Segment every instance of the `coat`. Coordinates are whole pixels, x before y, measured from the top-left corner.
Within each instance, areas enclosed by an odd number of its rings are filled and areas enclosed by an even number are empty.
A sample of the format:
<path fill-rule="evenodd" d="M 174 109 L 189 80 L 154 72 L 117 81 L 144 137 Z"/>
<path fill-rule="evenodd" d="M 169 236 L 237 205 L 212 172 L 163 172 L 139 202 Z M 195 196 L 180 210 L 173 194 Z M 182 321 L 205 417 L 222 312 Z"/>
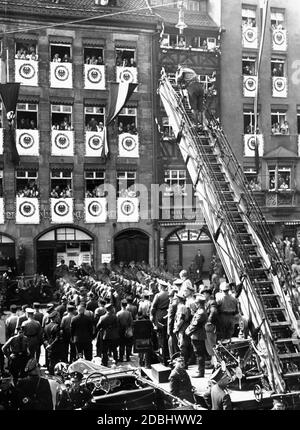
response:
<path fill-rule="evenodd" d="M 92 342 L 93 336 L 93 323 L 92 319 L 88 316 L 84 314 L 79 314 L 75 316 L 74 316 L 71 321 L 71 336 L 73 340 L 73 342 L 84 343 Z"/>
<path fill-rule="evenodd" d="M 102 330 L 102 339 L 105 340 L 115 340 L 119 338 L 119 327 L 118 320 L 116 314 L 111 312 L 107 312 L 105 315 L 101 316 L 99 320 L 97 325 L 97 329 Z"/>
<path fill-rule="evenodd" d="M 207 320 L 207 314 L 204 308 L 200 307 L 198 309 L 194 315 L 190 324 L 187 328 L 186 330 L 186 334 L 192 338 L 190 339 L 201 340 L 205 340 L 206 338 L 205 324 Z"/>

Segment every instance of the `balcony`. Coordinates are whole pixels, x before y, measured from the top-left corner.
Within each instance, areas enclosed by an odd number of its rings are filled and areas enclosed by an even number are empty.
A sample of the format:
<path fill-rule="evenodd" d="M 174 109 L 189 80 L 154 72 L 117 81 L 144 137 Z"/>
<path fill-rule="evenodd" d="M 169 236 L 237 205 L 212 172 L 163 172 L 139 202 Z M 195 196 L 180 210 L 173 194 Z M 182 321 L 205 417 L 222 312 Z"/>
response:
<path fill-rule="evenodd" d="M 37 130 L 23 129 L 17 129 L 16 132 L 16 144 L 17 150 L 19 155 L 24 156 L 39 156 L 39 131 Z"/>
<path fill-rule="evenodd" d="M 50 62 L 50 87 L 55 88 L 72 88 L 73 84 L 72 67 L 72 63 L 68 63 Z"/>
<path fill-rule="evenodd" d="M 243 75 L 243 93 L 244 97 L 255 97 L 256 92 L 258 83 L 258 79 L 257 76 L 245 75 Z"/>
<path fill-rule="evenodd" d="M 138 136 L 137 134 L 125 133 L 121 133 L 118 137 L 118 149 L 119 147 L 118 155 L 119 157 L 134 158 L 138 158 L 139 156 L 139 141 Z"/>
<path fill-rule="evenodd" d="M 99 90 L 104 90 L 105 88 L 105 66 L 103 65 L 97 65 L 85 64 L 84 67 L 84 88 L 86 89 Z"/>
<path fill-rule="evenodd" d="M 288 83 L 287 82 L 287 78 L 285 77 L 274 76 L 273 78 L 272 76 L 272 97 L 276 97 L 283 98 L 287 97 L 287 87 Z"/>
<path fill-rule="evenodd" d="M 295 193 L 294 191 L 290 190 L 279 190 L 277 191 L 267 192 L 266 195 L 266 207 L 273 208 L 271 207 L 278 208 L 291 207 L 295 207 L 296 202 Z"/>
<path fill-rule="evenodd" d="M 34 60 L 16 59 L 15 60 L 15 82 L 19 82 L 24 85 L 31 86 L 38 86 L 38 61 Z"/>
<path fill-rule="evenodd" d="M 16 197 L 16 224 L 39 224 L 40 222 L 39 202 L 38 198 L 32 197 L 26 198 L 28 197 Z"/>
<path fill-rule="evenodd" d="M 51 222 L 56 224 L 69 223 L 73 223 L 73 199 L 71 198 L 50 198 L 51 212 Z"/>
<path fill-rule="evenodd" d="M 253 134 L 245 134 L 244 137 L 244 156 L 247 157 L 255 157 L 255 144 L 257 139 L 258 147 L 258 153 L 261 158 L 264 154 L 264 142 L 263 135 L 261 134 L 257 134 L 256 136 Z"/>
<path fill-rule="evenodd" d="M 135 67 L 128 67 L 116 66 L 116 82 L 121 83 L 136 83 L 138 82 L 137 77 L 137 68 Z"/>
<path fill-rule="evenodd" d="M 103 147 L 105 140 L 106 136 L 105 135 L 105 130 L 101 131 L 103 132 L 86 131 L 85 134 L 85 156 L 92 157 L 101 157 L 103 154 Z"/>
<path fill-rule="evenodd" d="M 4 224 L 5 220 L 4 213 L 4 198 L 2 197 L 0 197 L 0 224 Z"/>
<path fill-rule="evenodd" d="M 58 156 L 73 156 L 74 154 L 74 131 L 66 130 L 52 130 L 51 139 L 51 155 Z"/>
<path fill-rule="evenodd" d="M 242 44 L 243 48 L 257 49 L 258 47 L 258 36 L 257 27 L 252 27 L 247 25 L 243 25 L 242 30 Z"/>
<path fill-rule="evenodd" d="M 287 31 L 282 29 L 273 29 L 272 34 L 272 49 L 277 51 L 286 52 L 287 50 Z"/>
<path fill-rule="evenodd" d="M 139 220 L 139 202 L 138 198 L 134 197 L 119 197 L 117 200 L 117 222 L 138 222 Z"/>
<path fill-rule="evenodd" d="M 107 200 L 104 196 L 100 198 L 96 197 L 94 198 L 85 198 L 85 222 L 88 223 L 105 223 L 107 219 Z"/>
<path fill-rule="evenodd" d="M 0 128 L 0 155 L 3 155 L 3 130 L 4 129 Z"/>

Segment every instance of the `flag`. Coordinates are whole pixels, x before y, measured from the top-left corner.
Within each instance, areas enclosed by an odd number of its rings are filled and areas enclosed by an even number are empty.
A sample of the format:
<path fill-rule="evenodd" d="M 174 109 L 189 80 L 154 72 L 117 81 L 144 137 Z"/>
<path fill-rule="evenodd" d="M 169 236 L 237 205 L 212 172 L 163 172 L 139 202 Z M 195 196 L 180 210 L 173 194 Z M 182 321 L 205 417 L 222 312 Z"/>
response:
<path fill-rule="evenodd" d="M 106 126 L 108 126 L 118 114 L 124 106 L 137 86 L 137 83 L 110 83 L 109 99 L 108 108 L 108 114 L 106 120 Z"/>
<path fill-rule="evenodd" d="M 102 152 L 102 156 L 107 157 L 109 150 L 107 140 L 107 129 L 105 126 L 103 129 L 103 143 Z"/>
<path fill-rule="evenodd" d="M 258 175 L 260 166 L 259 151 L 259 143 L 255 132 L 255 166 L 256 172 Z"/>
<path fill-rule="evenodd" d="M 8 135 L 8 139 L 9 145 L 11 149 L 11 160 L 14 165 L 19 164 L 19 155 L 16 147 L 15 134 L 15 115 L 18 97 L 20 85 L 20 83 L 7 83 L 5 84 L 0 84 L 0 93 L 3 104 L 5 108 L 8 122 L 9 126 Z"/>
<path fill-rule="evenodd" d="M 164 20 L 163 22 L 162 20 L 161 25 L 161 31 L 159 35 L 159 43 L 161 43 L 163 39 L 165 30 Z"/>

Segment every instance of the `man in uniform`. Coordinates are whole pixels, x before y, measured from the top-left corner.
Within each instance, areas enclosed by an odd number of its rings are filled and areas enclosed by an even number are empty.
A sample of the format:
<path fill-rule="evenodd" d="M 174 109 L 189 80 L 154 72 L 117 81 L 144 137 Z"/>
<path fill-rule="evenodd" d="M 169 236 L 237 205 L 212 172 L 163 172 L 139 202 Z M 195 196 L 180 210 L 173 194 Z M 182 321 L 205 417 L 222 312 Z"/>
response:
<path fill-rule="evenodd" d="M 230 288 L 228 283 L 224 280 L 220 285 L 220 290 L 222 294 L 219 294 L 216 301 L 217 303 L 219 315 L 219 319 L 220 339 L 229 339 L 233 336 L 238 313 L 239 315 L 238 301 L 233 295 L 229 293 Z"/>
<path fill-rule="evenodd" d="M 24 335 L 22 327 L 19 326 L 17 334 L 9 338 L 2 348 L 3 353 L 8 359 L 8 367 L 9 371 L 13 377 L 15 383 L 19 377 L 24 378 L 24 370 L 29 357 L 29 349 L 28 338 Z"/>
<path fill-rule="evenodd" d="M 6 338 L 7 340 L 15 334 L 17 323 L 18 321 L 17 308 L 18 307 L 14 304 L 10 306 L 10 310 L 11 314 L 6 320 L 5 322 L 6 328 Z"/>
<path fill-rule="evenodd" d="M 61 321 L 60 328 L 62 332 L 62 337 L 64 346 L 63 349 L 63 361 L 67 363 L 68 362 L 72 363 L 72 362 L 76 360 L 76 351 L 74 343 L 72 342 L 71 335 L 71 321 L 72 319 L 75 315 L 76 309 L 75 305 L 69 304 L 67 306 L 67 315 L 63 316 Z M 69 354 L 69 348 L 70 350 L 70 357 Z"/>
<path fill-rule="evenodd" d="M 205 307 L 207 314 L 207 321 L 205 325 L 206 334 L 206 338 L 205 343 L 207 352 L 211 358 L 211 365 L 215 365 L 215 354 L 213 349 L 216 345 L 217 339 L 217 331 L 218 315 L 218 311 L 217 304 L 212 295 L 212 290 L 210 286 L 205 286 L 201 287 L 200 293 L 204 295 L 206 299 L 205 303 Z"/>
<path fill-rule="evenodd" d="M 70 374 L 71 380 L 71 384 L 68 386 L 61 389 L 59 393 L 58 398 L 57 410 L 64 410 L 85 409 L 87 408 L 92 398 L 92 393 L 84 386 L 80 384 L 83 378 L 83 373 L 74 371 Z"/>
<path fill-rule="evenodd" d="M 108 302 L 105 306 L 107 313 L 100 317 L 97 325 L 97 329 L 102 330 L 102 363 L 104 366 L 108 366 L 108 353 L 110 350 L 116 363 L 118 360 L 118 356 L 117 349 L 119 337 L 119 331 L 118 320 L 114 309 L 112 304 Z"/>
<path fill-rule="evenodd" d="M 211 410 L 232 410 L 232 404 L 230 396 L 227 390 L 227 385 L 231 382 L 231 378 L 229 374 L 225 371 L 224 371 L 219 367 L 211 376 L 211 381 L 212 383 L 210 391 L 210 395 L 206 396 L 211 398 L 208 404 L 211 402 Z"/>
<path fill-rule="evenodd" d="M 78 307 L 78 315 L 74 316 L 71 320 L 71 336 L 76 348 L 77 354 L 81 354 L 83 353 L 86 360 L 92 360 L 92 343 L 94 332 L 94 328 L 93 321 L 91 317 L 85 314 L 85 306 L 82 302 Z"/>
<path fill-rule="evenodd" d="M 22 323 L 22 327 L 25 335 L 28 339 L 30 355 L 31 358 L 36 358 L 39 354 L 42 337 L 42 328 L 40 323 L 34 319 L 34 310 L 31 308 L 26 308 L 26 314 L 28 319 Z"/>
<path fill-rule="evenodd" d="M 50 322 L 45 326 L 44 333 L 44 344 L 46 352 L 48 356 L 48 369 L 50 374 L 54 376 L 54 368 L 56 364 L 64 358 L 63 353 L 63 346 L 61 337 L 60 332 L 60 325 L 56 321 L 56 315 L 58 314 L 54 310 L 49 316 Z"/>
<path fill-rule="evenodd" d="M 189 324 L 190 318 L 190 311 L 188 307 L 187 309 L 186 302 L 186 298 L 180 291 L 177 295 L 178 304 L 176 312 L 173 332 L 177 337 L 178 345 L 181 355 L 185 361 L 185 368 L 188 369 L 189 353 L 189 347 L 190 341 L 188 337 L 185 332 L 185 331 Z"/>
<path fill-rule="evenodd" d="M 170 386 L 170 393 L 175 396 L 188 401 L 192 403 L 195 403 L 193 395 L 193 388 L 190 377 L 185 369 L 185 361 L 183 357 L 177 357 L 173 359 L 174 368 L 169 376 Z"/>

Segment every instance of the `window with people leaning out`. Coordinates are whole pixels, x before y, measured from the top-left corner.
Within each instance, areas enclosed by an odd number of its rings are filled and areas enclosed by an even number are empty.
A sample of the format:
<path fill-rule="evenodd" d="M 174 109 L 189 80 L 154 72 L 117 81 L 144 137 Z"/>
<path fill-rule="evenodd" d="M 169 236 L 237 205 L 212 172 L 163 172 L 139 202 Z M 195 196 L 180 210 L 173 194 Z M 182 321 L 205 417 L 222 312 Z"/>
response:
<path fill-rule="evenodd" d="M 136 172 L 124 171 L 121 171 L 117 172 L 117 197 L 136 197 Z"/>
<path fill-rule="evenodd" d="M 269 191 L 290 191 L 291 189 L 291 168 L 287 166 L 287 167 L 280 166 L 276 165 L 273 165 L 268 167 L 269 184 Z"/>
<path fill-rule="evenodd" d="M 16 113 L 17 125 L 17 129 L 25 129 L 36 130 L 38 125 L 38 105 L 34 103 L 18 103 L 17 106 Z"/>
<path fill-rule="evenodd" d="M 15 59 L 26 60 L 32 60 L 36 61 L 38 60 L 38 56 L 37 51 L 36 42 L 27 42 L 29 43 L 23 42 L 16 42 L 15 47 Z"/>
<path fill-rule="evenodd" d="M 256 76 L 256 57 L 243 57 L 242 62 L 242 71 L 243 75 L 248 76 Z"/>
<path fill-rule="evenodd" d="M 242 10 L 242 26 L 245 27 L 256 27 L 256 10 L 254 9 L 244 7 Z"/>
<path fill-rule="evenodd" d="M 16 193 L 17 197 L 35 198 L 39 197 L 38 176 L 38 170 L 36 169 L 28 170 L 18 169 L 15 174 L 16 180 Z"/>
<path fill-rule="evenodd" d="M 254 111 L 252 110 L 246 110 L 243 112 L 244 130 L 244 134 L 254 134 L 255 130 L 255 120 Z M 259 118 L 260 119 L 259 114 L 257 114 L 257 115 L 256 130 L 256 134 L 260 134 Z"/>
<path fill-rule="evenodd" d="M 61 62 L 70 63 L 71 61 L 71 46 L 67 44 L 51 44 L 50 47 L 50 54 L 51 62 Z"/>
<path fill-rule="evenodd" d="M 104 64 L 103 55 L 103 48 L 91 47 L 88 47 L 84 48 L 84 62 L 85 64 L 96 65 L 102 65 Z"/>
<path fill-rule="evenodd" d="M 100 170 L 95 170 L 97 171 L 85 171 L 85 197 L 90 198 L 95 197 L 99 198 L 101 197 L 105 197 L 106 194 L 104 190 L 105 176 L 105 172 Z"/>
<path fill-rule="evenodd" d="M 273 9 L 271 12 L 270 19 L 271 17 L 271 26 L 273 30 L 280 29 L 285 29 L 285 15 L 283 11 L 281 11 Z"/>
<path fill-rule="evenodd" d="M 116 49 L 116 66 L 121 67 L 137 67 L 136 61 L 135 58 L 135 49 L 125 48 L 124 49 L 118 48 L 120 49 Z"/>
<path fill-rule="evenodd" d="M 124 107 L 120 112 L 118 116 L 117 122 L 118 126 L 118 134 L 127 133 L 129 133 L 135 135 L 137 134 L 137 126 L 136 121 L 137 109 L 133 107 Z"/>
<path fill-rule="evenodd" d="M 164 34 L 160 43 L 161 48 L 176 48 L 197 50 L 206 51 L 213 50 L 217 47 L 217 42 L 215 37 L 209 37 L 204 35 L 202 36 L 183 35 L 173 34 Z"/>
<path fill-rule="evenodd" d="M 50 197 L 53 198 L 69 198 L 73 196 L 72 189 L 72 171 L 68 170 L 59 170 L 53 169 L 50 173 L 50 190 L 51 188 Z"/>
<path fill-rule="evenodd" d="M 248 183 L 248 188 L 252 191 L 261 191 L 261 183 L 260 176 L 259 176 L 254 168 L 244 168 L 244 174 L 247 179 Z"/>
<path fill-rule="evenodd" d="M 289 124 L 287 120 L 286 113 L 286 111 L 273 111 L 272 109 L 271 114 L 271 131 L 272 135 L 287 135 L 290 133 L 289 128 Z"/>
<path fill-rule="evenodd" d="M 52 104 L 51 107 L 51 118 L 52 130 L 73 130 L 72 121 L 72 106 L 68 105 L 56 105 Z"/>
<path fill-rule="evenodd" d="M 103 131 L 104 127 L 104 121 L 105 109 L 104 107 L 92 106 L 85 106 L 84 110 L 85 116 L 85 127 L 86 131 L 101 132 Z"/>

